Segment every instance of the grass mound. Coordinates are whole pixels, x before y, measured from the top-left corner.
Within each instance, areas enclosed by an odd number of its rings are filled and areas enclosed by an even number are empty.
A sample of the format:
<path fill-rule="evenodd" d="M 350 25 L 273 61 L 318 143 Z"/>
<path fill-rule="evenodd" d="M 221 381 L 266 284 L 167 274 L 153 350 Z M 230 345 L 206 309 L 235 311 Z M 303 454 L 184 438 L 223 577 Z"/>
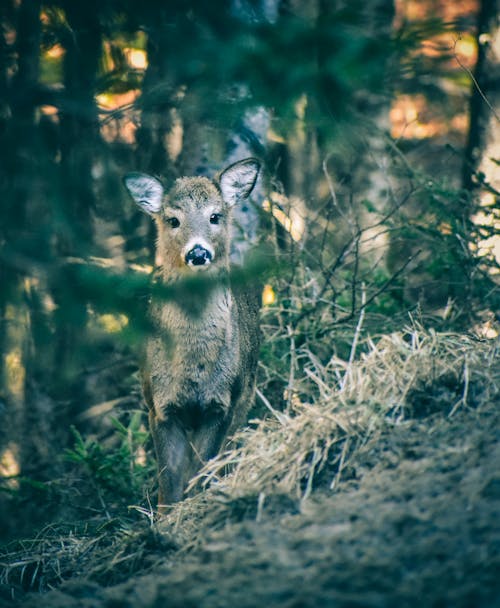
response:
<path fill-rule="evenodd" d="M 260 521 L 274 511 L 298 514 L 306 512 L 308 500 L 317 490 L 330 495 L 355 475 L 350 469 L 363 452 L 374 452 L 385 437 L 409 423 L 442 423 L 464 411 L 490 409 L 500 396 L 500 371 L 499 342 L 462 335 L 413 328 L 354 345 L 348 362 L 335 356 L 323 361 L 304 347 L 299 354 L 300 367 L 287 387 L 289 408 L 278 412 L 260 390 L 258 395 L 269 411 L 267 418 L 251 421 L 250 425 L 235 436 L 230 448 L 206 465 L 192 484 L 194 491 L 158 522 L 152 510 L 142 510 L 143 522 L 108 517 L 69 529 L 61 526 L 43 530 L 35 539 L 8 546 L 0 556 L 2 593 L 5 599 L 24 590 L 47 590 L 76 577 L 104 586 L 116 584 L 155 567 L 160 561 L 179 560 L 204 546 L 208 534 L 224 528 L 228 522 Z"/>
<path fill-rule="evenodd" d="M 135 523 L 133 528 L 121 519 L 107 522 L 100 522 L 100 526 L 68 526 L 55 525 L 44 529 L 34 538 L 20 541 L 0 555 L 0 589 L 6 598 L 15 591 L 45 591 L 56 587 L 67 580 L 79 577 L 101 584 L 115 584 L 127 579 L 131 574 L 149 569 L 171 551 L 177 548 L 175 541 L 166 534 L 159 534 L 154 527 Z"/>
<path fill-rule="evenodd" d="M 499 343 L 462 335 L 411 328 L 406 331 L 383 336 L 378 340 L 367 340 L 364 351 L 357 360 L 344 361 L 334 356 L 324 364 L 309 351 L 302 351 L 303 373 L 297 376 L 288 411 L 279 412 L 261 395 L 271 415 L 255 422 L 234 437 L 233 447 L 209 462 L 192 483 L 191 487 L 201 484 L 208 490 L 180 504 L 167 519 L 169 525 L 196 519 L 198 510 L 212 509 L 220 518 L 229 509 L 256 514 L 257 520 L 265 501 L 274 496 L 286 497 L 300 508 L 300 503 L 308 498 L 316 485 L 328 486 L 333 491 L 349 468 L 349 463 L 358 451 L 376 443 L 381 432 L 408 419 L 436 414 L 441 417 L 453 417 L 459 408 L 478 408 L 497 399 L 500 393 Z"/>

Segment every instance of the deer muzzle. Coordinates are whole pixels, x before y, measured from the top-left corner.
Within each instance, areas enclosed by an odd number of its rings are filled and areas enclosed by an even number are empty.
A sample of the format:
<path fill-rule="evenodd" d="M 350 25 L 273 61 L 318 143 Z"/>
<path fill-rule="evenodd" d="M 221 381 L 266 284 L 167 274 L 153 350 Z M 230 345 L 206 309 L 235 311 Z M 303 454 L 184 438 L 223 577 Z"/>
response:
<path fill-rule="evenodd" d="M 196 266 L 196 267 L 208 265 L 211 263 L 213 256 L 212 252 L 203 246 L 196 243 L 185 255 L 185 261 L 188 266 Z"/>

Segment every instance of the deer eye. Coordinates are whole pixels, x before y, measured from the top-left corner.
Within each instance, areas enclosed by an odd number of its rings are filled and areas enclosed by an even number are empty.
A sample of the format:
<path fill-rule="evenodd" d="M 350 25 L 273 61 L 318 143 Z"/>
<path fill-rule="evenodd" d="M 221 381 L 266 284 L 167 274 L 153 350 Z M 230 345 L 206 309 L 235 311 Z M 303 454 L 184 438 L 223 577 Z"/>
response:
<path fill-rule="evenodd" d="M 210 223 L 215 225 L 219 224 L 223 214 L 215 213 L 211 215 L 209 219 Z"/>
<path fill-rule="evenodd" d="M 177 217 L 172 217 L 167 219 L 166 218 L 165 222 L 170 225 L 171 228 L 177 228 L 180 226 L 180 222 Z"/>

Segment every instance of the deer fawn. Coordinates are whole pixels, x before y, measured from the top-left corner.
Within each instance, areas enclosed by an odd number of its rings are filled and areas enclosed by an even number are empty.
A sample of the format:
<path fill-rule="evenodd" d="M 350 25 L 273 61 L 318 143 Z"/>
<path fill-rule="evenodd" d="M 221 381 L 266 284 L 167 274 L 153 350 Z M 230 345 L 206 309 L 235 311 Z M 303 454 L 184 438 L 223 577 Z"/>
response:
<path fill-rule="evenodd" d="M 212 288 L 199 294 L 189 294 L 189 306 L 178 300 L 156 301 L 151 304 L 151 316 L 157 330 L 146 340 L 145 356 L 141 371 L 143 392 L 149 411 L 149 421 L 158 463 L 159 486 L 158 507 L 180 500 L 188 483 L 204 462 L 216 455 L 226 439 L 243 421 L 254 396 L 259 344 L 259 291 L 254 288 L 228 285 L 229 264 L 231 208 L 250 195 L 261 168 L 257 160 L 250 158 L 228 166 L 216 180 L 200 177 L 179 178 L 168 191 L 157 178 L 141 173 L 129 173 L 124 178 L 125 186 L 141 209 L 154 217 L 158 231 L 157 251 L 160 259 L 158 274 L 161 281 L 170 284 L 197 273 L 215 276 Z"/>

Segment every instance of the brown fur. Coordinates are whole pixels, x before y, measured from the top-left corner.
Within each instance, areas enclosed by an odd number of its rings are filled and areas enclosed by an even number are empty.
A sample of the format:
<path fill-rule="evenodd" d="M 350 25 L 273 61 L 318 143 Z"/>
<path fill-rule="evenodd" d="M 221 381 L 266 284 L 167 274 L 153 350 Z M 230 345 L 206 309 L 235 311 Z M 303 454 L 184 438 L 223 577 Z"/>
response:
<path fill-rule="evenodd" d="M 204 462 L 216 455 L 227 437 L 241 424 L 254 397 L 259 341 L 259 292 L 248 287 L 235 289 L 228 285 L 231 207 L 237 200 L 246 198 L 253 187 L 259 169 L 257 161 L 249 158 L 226 169 L 222 174 L 220 184 L 202 177 L 178 179 L 166 196 L 156 179 L 142 174 L 131 174 L 125 178 L 125 183 L 136 202 L 155 217 L 158 228 L 158 253 L 162 263 L 158 273 L 164 282 L 173 282 L 198 270 L 218 278 L 216 285 L 202 295 L 190 294 L 195 306 L 186 307 L 181 301 L 154 302 L 150 311 L 158 331 L 147 340 L 144 363 L 141 370 L 144 396 L 149 410 L 149 420 L 158 461 L 159 475 L 159 505 L 165 505 L 181 499 L 188 483 Z M 186 263 L 186 250 L 196 243 L 202 245 L 213 254 L 210 263 L 194 269 Z M 215 214 L 221 215 L 217 225 L 209 219 Z M 174 217 L 180 226 L 173 228 L 169 222 Z"/>

